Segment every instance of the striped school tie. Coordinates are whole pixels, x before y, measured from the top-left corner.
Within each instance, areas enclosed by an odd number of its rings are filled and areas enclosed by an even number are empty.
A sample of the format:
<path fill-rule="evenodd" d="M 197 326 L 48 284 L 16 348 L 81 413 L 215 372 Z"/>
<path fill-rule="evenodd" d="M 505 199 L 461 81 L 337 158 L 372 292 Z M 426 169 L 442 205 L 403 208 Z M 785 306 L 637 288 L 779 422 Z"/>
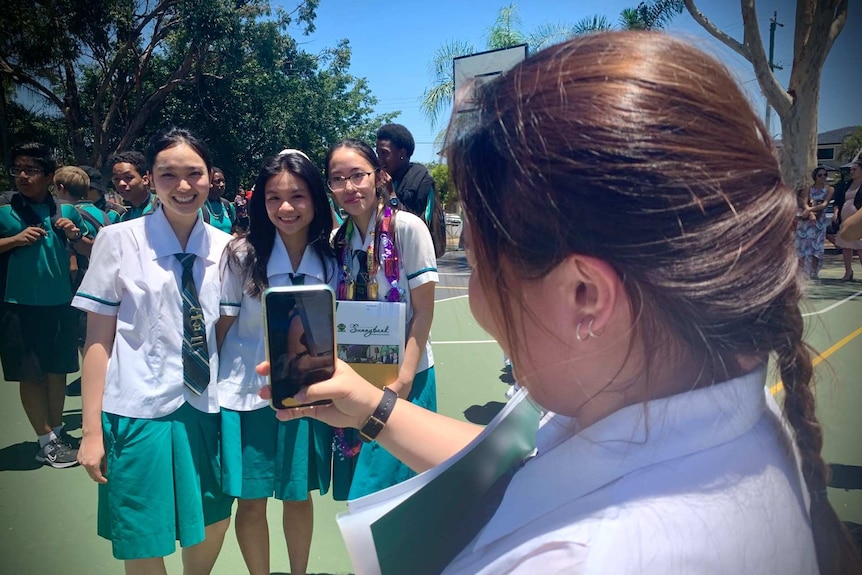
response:
<path fill-rule="evenodd" d="M 210 381 L 209 355 L 206 337 L 206 329 L 203 315 L 193 277 L 193 266 L 196 255 L 183 253 L 175 255 L 183 266 L 182 282 L 183 318 L 183 345 L 182 349 L 183 365 L 183 379 L 186 386 L 197 395 L 201 395 L 206 388 Z"/>

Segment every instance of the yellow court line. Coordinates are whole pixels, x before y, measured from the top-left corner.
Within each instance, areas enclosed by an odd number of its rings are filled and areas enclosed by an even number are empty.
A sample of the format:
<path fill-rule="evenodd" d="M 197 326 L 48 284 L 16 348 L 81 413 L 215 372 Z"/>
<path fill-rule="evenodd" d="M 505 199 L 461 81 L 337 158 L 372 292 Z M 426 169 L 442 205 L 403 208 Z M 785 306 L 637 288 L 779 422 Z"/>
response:
<path fill-rule="evenodd" d="M 826 350 L 814 358 L 812 362 L 812 366 L 815 367 L 824 361 L 842 347 L 861 334 L 862 334 L 862 327 L 860 327 L 834 344 Z M 783 390 L 783 382 L 779 381 L 769 389 L 770 393 L 774 396 Z"/>

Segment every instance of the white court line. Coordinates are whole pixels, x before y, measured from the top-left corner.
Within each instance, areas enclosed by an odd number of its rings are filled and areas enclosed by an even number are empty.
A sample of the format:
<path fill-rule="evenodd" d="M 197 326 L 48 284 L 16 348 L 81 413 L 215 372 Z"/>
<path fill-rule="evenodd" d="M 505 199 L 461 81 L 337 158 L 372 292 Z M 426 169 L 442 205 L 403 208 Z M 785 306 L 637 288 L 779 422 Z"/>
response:
<path fill-rule="evenodd" d="M 861 295 L 862 295 L 862 291 L 858 291 L 850 296 L 823 309 L 814 312 L 804 313 L 803 312 L 802 317 L 806 317 L 818 315 L 828 312 Z"/>
<path fill-rule="evenodd" d="M 459 299 L 466 298 L 469 296 L 465 294 L 465 295 L 454 296 L 437 300 L 435 300 L 435 304 L 438 303 L 455 300 Z"/>

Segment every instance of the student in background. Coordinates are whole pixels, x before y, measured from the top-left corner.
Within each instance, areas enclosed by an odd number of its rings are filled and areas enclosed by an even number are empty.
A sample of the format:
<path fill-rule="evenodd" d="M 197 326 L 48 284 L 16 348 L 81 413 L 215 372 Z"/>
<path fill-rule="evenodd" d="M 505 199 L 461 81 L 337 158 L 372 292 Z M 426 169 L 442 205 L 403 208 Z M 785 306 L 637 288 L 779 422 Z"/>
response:
<path fill-rule="evenodd" d="M 104 183 L 101 170 L 92 166 L 85 165 L 78 166 L 88 175 L 90 182 L 87 198 L 96 207 L 108 215 L 111 223 L 117 223 L 126 212 L 126 208 L 121 205 L 107 199 L 107 189 Z"/>
<path fill-rule="evenodd" d="M 210 190 L 209 196 L 203 207 L 205 221 L 211 225 L 227 233 L 233 232 L 236 219 L 236 215 L 234 206 L 223 195 L 225 191 L 225 178 L 222 170 L 217 167 L 213 169 L 213 179 Z"/>
<path fill-rule="evenodd" d="M 88 327 L 82 374 L 83 435 L 78 458 L 99 489 L 98 535 L 111 540 L 115 558 L 125 561 L 126 573 L 165 573 L 164 556 L 174 552 L 178 541 L 182 549 L 185 574 L 205 574 L 211 572 L 229 522 L 232 500 L 222 492 L 217 383 L 218 364 L 215 331 L 219 305 L 218 261 L 231 236 L 203 223 L 199 211 L 209 192 L 211 161 L 203 143 L 186 130 L 174 128 L 155 134 L 147 146 L 146 166 L 161 204 L 149 216 L 103 228 L 94 246 L 91 269 L 75 296 L 73 305 L 88 312 Z"/>
<path fill-rule="evenodd" d="M 151 193 L 149 175 L 146 170 L 146 161 L 142 153 L 135 151 L 127 151 L 114 154 L 108 157 L 107 164 L 111 170 L 111 182 L 126 204 L 127 212 L 121 216 L 121 221 L 128 221 L 153 212 L 157 206 L 157 199 L 155 194 Z"/>
<path fill-rule="evenodd" d="M 71 166 L 65 166 L 57 169 L 54 176 L 54 187 L 56 196 L 63 201 L 73 204 L 81 217 L 87 237 L 83 238 L 79 245 L 84 246 L 89 254 L 94 240 L 101 228 L 112 223 L 110 218 L 111 214 L 117 216 L 116 212 L 105 212 L 98 208 L 88 199 L 90 192 L 94 189 L 94 185 L 87 172 L 82 168 Z M 71 264 L 74 268 L 73 273 L 73 291 L 77 290 L 89 266 L 89 257 L 74 252 Z M 86 336 L 86 313 L 73 307 L 73 313 L 76 317 L 77 329 L 76 341 L 79 352 L 83 353 Z M 81 379 L 77 378 L 66 386 L 66 396 L 80 396 Z"/>
<path fill-rule="evenodd" d="M 328 200 L 320 173 L 303 152 L 288 149 L 264 161 L 255 183 L 256 191 L 248 205 L 252 223 L 249 234 L 232 240 L 222 259 L 221 317 L 217 325 L 220 354 L 219 395 L 222 407 L 222 431 L 225 492 L 238 498 L 235 526 L 240 547 L 250 575 L 270 574 L 269 532 L 266 509 L 270 496 L 282 501 L 282 526 L 293 575 L 306 574 L 313 529 L 312 490 L 327 491 L 331 480 L 332 428 L 311 419 L 279 422 L 268 402 L 260 399 L 256 393 L 266 383 L 252 368 L 266 357 L 262 316 L 261 295 L 268 287 L 325 283 L 334 286 L 337 265 L 329 240 L 332 231 Z"/>
<path fill-rule="evenodd" d="M 71 255 L 86 233 L 80 216 L 72 205 L 55 201 L 50 191 L 56 167 L 55 159 L 46 146 L 34 142 L 12 148 L 9 172 L 14 179 L 17 192 L 3 194 L 0 200 L 0 354 L 5 380 L 19 383 L 22 406 L 38 438 L 39 446 L 34 459 L 56 468 L 76 466 L 76 441 L 64 431 L 62 419 L 65 398 L 66 374 L 78 371 L 78 354 L 75 342 L 76 321 L 69 304 L 72 298 Z"/>
<path fill-rule="evenodd" d="M 468 294 L 472 313 L 512 359 L 516 377 L 534 402 L 547 411 L 536 433 L 523 433 L 523 440 L 535 439 L 536 452 L 510 469 L 511 481 L 502 484 L 501 497 L 486 499 L 491 510 L 448 561 L 443 574 L 568 573 L 724 574 L 733 573 L 853 574 L 862 572 L 857 549 L 827 499 L 828 469 L 821 455 L 823 438 L 814 407 L 812 351 L 803 340 L 802 284 L 792 239 L 796 197 L 783 183 L 772 140 L 730 72 L 710 56 L 666 34 L 639 32 L 587 34 L 545 49 L 477 88 L 470 114 L 454 114 L 447 140 L 447 161 L 467 214 L 467 256 L 472 268 Z M 479 427 L 431 413 L 377 389 L 340 363 L 334 379 L 309 386 L 295 397 L 301 403 L 329 399 L 335 403 L 279 412 L 282 418 L 314 416 L 332 425 L 371 429 L 379 444 L 421 472 L 455 455 L 480 433 Z M 783 383 L 783 410 L 765 387 L 770 357 Z"/>

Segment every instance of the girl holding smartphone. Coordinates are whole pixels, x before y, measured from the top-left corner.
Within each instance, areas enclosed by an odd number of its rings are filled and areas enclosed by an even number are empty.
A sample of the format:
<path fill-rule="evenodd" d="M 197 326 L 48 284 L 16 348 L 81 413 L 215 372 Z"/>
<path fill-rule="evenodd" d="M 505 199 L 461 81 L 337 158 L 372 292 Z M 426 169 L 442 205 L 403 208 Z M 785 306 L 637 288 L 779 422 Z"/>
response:
<path fill-rule="evenodd" d="M 302 575 L 306 572 L 313 530 L 313 509 L 309 491 L 327 492 L 330 484 L 332 431 L 329 426 L 308 418 L 280 424 L 268 403 L 257 396 L 257 392 L 267 381 L 254 372 L 253 366 L 265 358 L 264 331 L 260 298 L 267 287 L 326 283 L 332 285 L 336 276 L 335 258 L 329 243 L 332 226 L 331 214 L 321 174 L 305 154 L 297 150 L 286 150 L 266 160 L 260 169 L 248 207 L 250 222 L 249 234 L 232 240 L 221 262 L 221 317 L 216 327 L 220 351 L 219 396 L 221 402 L 224 469 L 224 490 L 237 498 L 236 531 L 239 545 L 251 575 L 270 574 L 269 534 L 266 513 L 267 500 L 272 496 L 282 501 L 284 534 L 290 561 L 290 573 Z"/>

